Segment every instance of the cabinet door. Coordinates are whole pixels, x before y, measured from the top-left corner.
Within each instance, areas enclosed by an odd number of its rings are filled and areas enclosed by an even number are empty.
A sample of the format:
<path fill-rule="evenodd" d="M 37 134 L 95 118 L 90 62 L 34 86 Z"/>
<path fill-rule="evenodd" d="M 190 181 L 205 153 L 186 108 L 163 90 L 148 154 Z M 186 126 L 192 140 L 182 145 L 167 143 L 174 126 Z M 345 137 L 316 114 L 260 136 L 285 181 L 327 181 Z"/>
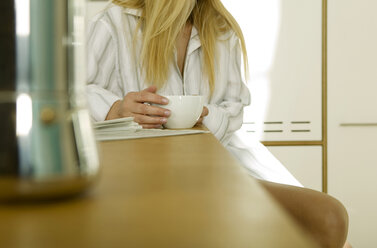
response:
<path fill-rule="evenodd" d="M 250 77 L 249 86 L 252 96 L 252 105 L 245 110 L 245 122 L 243 128 L 252 136 L 256 135 L 259 140 L 269 141 L 292 140 L 321 140 L 321 126 L 322 119 L 321 100 L 322 36 L 322 1 L 318 0 L 246 0 L 224 0 L 222 1 L 239 23 L 246 39 L 250 69 Z"/>
<path fill-rule="evenodd" d="M 349 238 L 354 247 L 377 247 L 377 238 L 376 234 L 377 226 L 377 97 L 377 1 L 373 0 L 329 0 L 328 12 L 328 95 L 329 102 L 328 111 L 328 153 L 328 176 L 329 193 L 337 197 L 345 204 L 350 217 Z"/>
<path fill-rule="evenodd" d="M 267 147 L 282 164 L 295 176 L 297 180 L 301 182 L 305 187 L 320 191 L 322 191 L 322 146 L 271 146 Z"/>
<path fill-rule="evenodd" d="M 377 226 L 377 138 L 377 128 L 348 127 L 342 128 L 337 127 L 331 129 L 329 136 L 329 154 L 328 165 L 329 171 L 328 188 L 329 194 L 333 195 L 339 199 L 347 208 L 350 220 L 349 233 L 349 239 L 354 247 L 377 247 L 377 238 L 376 234 Z"/>

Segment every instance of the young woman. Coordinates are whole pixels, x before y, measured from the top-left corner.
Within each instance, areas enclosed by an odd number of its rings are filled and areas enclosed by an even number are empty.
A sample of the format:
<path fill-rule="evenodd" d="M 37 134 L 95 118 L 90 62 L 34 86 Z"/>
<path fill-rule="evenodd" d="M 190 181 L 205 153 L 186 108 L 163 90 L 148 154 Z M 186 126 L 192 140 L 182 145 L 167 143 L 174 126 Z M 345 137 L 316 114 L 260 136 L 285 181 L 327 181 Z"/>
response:
<path fill-rule="evenodd" d="M 229 151 L 233 153 L 255 178 L 262 179 L 261 183 L 303 226 L 307 228 L 324 247 L 342 247 L 345 241 L 348 224 L 347 213 L 339 202 L 329 196 L 307 189 L 265 182 L 265 180 L 301 186 L 299 182 L 258 142 L 246 145 L 237 134 L 237 130 L 241 127 L 243 119 L 243 108 L 250 103 L 249 91 L 243 82 L 241 74 L 241 52 L 245 63 L 245 71 L 247 71 L 247 57 L 244 39 L 238 24 L 225 8 L 219 0 L 113 0 L 111 5 L 92 20 L 88 31 L 88 77 L 87 94 L 92 117 L 98 121 L 132 116 L 134 120 L 145 128 L 160 128 L 167 120 L 170 114 L 169 110 L 144 103 L 167 104 L 167 100 L 163 95 L 203 95 L 206 103 L 198 123 L 203 123 Z"/>

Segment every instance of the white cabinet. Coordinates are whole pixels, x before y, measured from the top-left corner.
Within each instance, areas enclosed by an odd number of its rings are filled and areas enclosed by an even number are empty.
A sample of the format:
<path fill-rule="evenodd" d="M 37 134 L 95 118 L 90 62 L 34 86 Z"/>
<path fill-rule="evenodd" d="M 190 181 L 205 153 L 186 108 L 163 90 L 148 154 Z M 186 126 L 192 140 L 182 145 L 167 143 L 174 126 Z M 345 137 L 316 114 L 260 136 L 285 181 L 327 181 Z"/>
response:
<path fill-rule="evenodd" d="M 322 146 L 272 146 L 267 148 L 271 151 L 280 162 L 284 164 L 289 171 L 295 175 L 296 179 L 302 183 L 305 187 L 320 191 L 322 190 Z"/>
<path fill-rule="evenodd" d="M 328 173 L 329 193 L 340 199 L 345 205 L 348 211 L 350 219 L 349 238 L 354 247 L 377 247 L 377 150 L 377 17 L 376 13 L 377 1 L 373 0 L 330 0 L 328 8 L 328 96 L 329 101 L 328 110 L 328 150 L 329 154 L 328 163 Z"/>
<path fill-rule="evenodd" d="M 249 58 L 250 74 L 250 80 L 248 84 L 252 97 L 251 106 L 245 109 L 245 117 L 242 129 L 248 138 L 278 143 L 301 142 L 322 141 L 322 0 L 272 0 L 268 1 L 260 0 L 221 0 L 236 19 L 240 25 L 246 40 Z M 267 147 L 304 186 L 322 191 L 322 146 L 293 146 Z"/>
<path fill-rule="evenodd" d="M 330 130 L 329 137 L 329 166 L 328 170 L 329 176 L 328 180 L 329 186 L 329 193 L 339 199 L 347 208 L 350 220 L 349 233 L 349 239 L 355 247 L 377 247 L 377 238 L 376 234 L 377 226 L 377 134 L 377 128 L 369 127 L 365 128 L 355 127 L 340 127 L 335 123 L 329 126 Z"/>
<path fill-rule="evenodd" d="M 246 108 L 243 129 L 251 136 L 255 136 L 262 141 L 293 141 L 322 140 L 322 134 L 322 73 L 322 30 L 321 26 L 322 12 L 322 2 L 318 0 L 271 0 L 267 1 L 261 0 L 222 0 L 224 4 L 238 21 L 246 39 L 250 69 L 250 77 L 249 86 L 252 97 L 252 103 L 250 107 Z"/>

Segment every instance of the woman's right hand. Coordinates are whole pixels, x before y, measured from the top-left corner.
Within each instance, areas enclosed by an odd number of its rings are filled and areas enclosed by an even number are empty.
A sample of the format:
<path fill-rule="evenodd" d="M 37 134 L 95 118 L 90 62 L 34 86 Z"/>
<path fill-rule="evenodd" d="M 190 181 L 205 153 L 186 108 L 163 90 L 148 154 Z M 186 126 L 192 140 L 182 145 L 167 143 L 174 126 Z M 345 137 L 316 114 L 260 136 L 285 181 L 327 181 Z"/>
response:
<path fill-rule="evenodd" d="M 166 124 L 167 118 L 171 115 L 170 110 L 155 106 L 149 104 L 155 104 L 164 105 L 168 104 L 168 99 L 155 93 L 157 90 L 156 86 L 151 86 L 139 92 L 130 92 L 121 100 L 115 102 L 110 109 L 106 118 L 106 120 L 115 119 L 125 117 L 134 117 L 134 121 L 141 125 L 144 128 L 160 128 L 162 124 Z"/>

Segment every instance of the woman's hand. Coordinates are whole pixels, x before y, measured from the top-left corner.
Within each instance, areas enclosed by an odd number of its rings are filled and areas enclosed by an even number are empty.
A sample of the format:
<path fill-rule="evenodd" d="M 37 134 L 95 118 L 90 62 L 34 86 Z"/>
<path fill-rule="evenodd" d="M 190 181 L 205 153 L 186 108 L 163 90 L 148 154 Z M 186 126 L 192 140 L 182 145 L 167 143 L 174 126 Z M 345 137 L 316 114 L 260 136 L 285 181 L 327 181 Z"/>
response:
<path fill-rule="evenodd" d="M 204 117 L 208 115 L 209 113 L 209 111 L 207 107 L 203 107 L 203 110 L 201 115 L 199 119 L 196 124 L 196 125 L 198 124 L 202 124 Z"/>
<path fill-rule="evenodd" d="M 134 117 L 134 121 L 141 125 L 144 128 L 160 128 L 162 124 L 167 123 L 167 118 L 171 114 L 169 110 L 156 106 L 149 105 L 149 103 L 164 105 L 168 104 L 168 99 L 155 93 L 157 90 L 156 86 L 151 86 L 139 92 L 131 92 L 126 95 L 123 99 L 118 101 L 113 104 L 105 120 L 107 120 L 125 117 Z"/>

